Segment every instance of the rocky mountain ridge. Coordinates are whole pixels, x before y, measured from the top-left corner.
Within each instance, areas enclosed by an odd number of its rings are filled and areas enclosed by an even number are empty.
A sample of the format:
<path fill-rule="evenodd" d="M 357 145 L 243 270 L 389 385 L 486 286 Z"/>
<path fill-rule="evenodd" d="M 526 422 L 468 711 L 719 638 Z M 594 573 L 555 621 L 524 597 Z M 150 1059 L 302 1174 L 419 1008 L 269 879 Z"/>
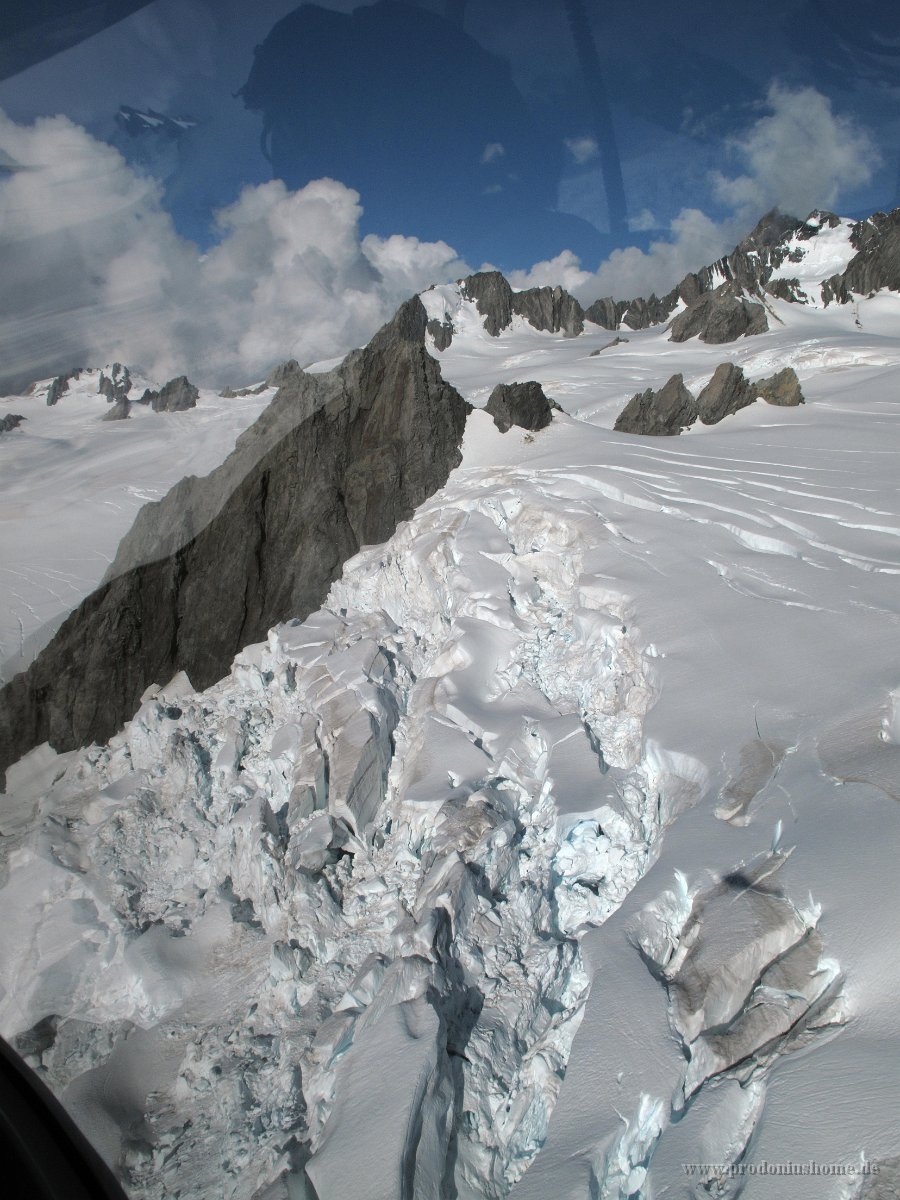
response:
<path fill-rule="evenodd" d="M 712 343 L 723 343 L 762 332 L 768 327 L 765 305 L 767 296 L 801 304 L 809 301 L 798 280 L 788 275 L 789 263 L 802 263 L 805 243 L 810 243 L 824 230 L 838 229 L 842 221 L 833 213 L 815 210 L 804 221 L 772 209 L 730 253 L 696 272 L 690 272 L 664 296 L 637 297 L 626 301 L 604 296 L 586 307 L 561 287 L 539 287 L 515 291 L 499 271 L 479 272 L 457 282 L 463 297 L 474 302 L 489 335 L 496 336 L 511 325 L 514 316 L 524 317 L 535 329 L 578 337 L 587 321 L 613 331 L 625 328 L 637 330 L 664 323 L 683 305 L 671 328 L 671 341 L 682 341 L 695 336 Z M 884 287 L 900 291 L 900 209 L 855 223 L 850 232 L 850 242 L 856 253 L 844 271 L 820 281 L 821 303 L 848 303 L 853 293 L 867 294 Z M 453 342 L 453 319 L 432 317 L 427 326 L 437 349 L 442 352 Z"/>

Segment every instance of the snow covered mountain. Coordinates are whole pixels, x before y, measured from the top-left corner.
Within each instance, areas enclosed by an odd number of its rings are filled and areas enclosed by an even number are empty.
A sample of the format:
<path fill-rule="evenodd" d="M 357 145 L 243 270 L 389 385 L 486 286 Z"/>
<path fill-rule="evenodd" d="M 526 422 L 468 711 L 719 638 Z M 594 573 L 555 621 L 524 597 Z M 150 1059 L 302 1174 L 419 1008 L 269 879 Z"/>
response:
<path fill-rule="evenodd" d="M 356 1198 L 732 1197 L 836 1200 L 897 1194 L 900 1106 L 896 858 L 900 844 L 900 688 L 896 607 L 899 312 L 895 214 L 856 225 L 816 214 L 741 252 L 757 274 L 738 278 L 739 257 L 697 277 L 657 324 L 615 316 L 618 337 L 553 288 L 515 294 L 497 275 L 479 276 L 414 298 L 366 349 L 323 373 L 291 372 L 274 402 L 217 471 L 145 509 L 103 584 L 2 698 L 19 734 L 38 696 L 69 722 L 9 770 L 0 818 L 4 920 L 0 935 L 0 1030 L 40 1070 L 137 1197 Z M 658 395 L 674 374 L 698 398 L 725 363 L 750 381 L 733 412 L 664 439 L 613 429 L 633 395 Z M 107 743 L 80 749 L 112 694 L 123 707 L 138 688 L 139 709 Z M 794 370 L 804 404 L 766 403 L 756 382 Z M 737 306 L 758 307 L 734 341 L 703 337 Z M 709 296 L 694 333 L 679 341 L 675 325 Z M 562 410 L 539 413 L 541 392 Z M 244 647 L 225 671 L 233 637 Z"/>

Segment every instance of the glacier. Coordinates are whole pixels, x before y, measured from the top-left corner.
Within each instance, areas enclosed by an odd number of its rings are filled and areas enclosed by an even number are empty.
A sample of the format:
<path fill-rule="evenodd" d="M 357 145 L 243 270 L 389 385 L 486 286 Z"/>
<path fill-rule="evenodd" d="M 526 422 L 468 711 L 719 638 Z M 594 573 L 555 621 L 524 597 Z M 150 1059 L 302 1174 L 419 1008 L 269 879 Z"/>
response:
<path fill-rule="evenodd" d="M 843 305 L 796 304 L 768 294 L 769 331 L 722 346 L 668 341 L 664 327 L 633 330 L 618 344 L 590 324 L 577 337 L 535 328 L 519 315 L 494 338 L 461 287 L 423 293 L 428 317 L 455 330 L 444 349 L 429 341 L 444 378 L 471 402 L 459 467 L 387 540 L 350 558 L 321 608 L 240 651 L 228 676 L 200 693 L 183 674 L 149 687 L 136 714 L 108 744 L 58 754 L 42 745 L 10 769 L 0 815 L 0 1029 L 59 1095 L 135 1197 L 337 1200 L 730 1196 L 782 1200 L 783 1178 L 730 1169 L 758 1162 L 883 1163 L 886 1180 L 900 1151 L 898 980 L 896 858 L 900 842 L 896 580 L 900 567 L 896 478 L 900 297 L 885 289 Z M 793 366 L 807 401 L 795 409 L 755 403 L 718 424 L 664 440 L 617 433 L 610 427 L 630 395 L 680 372 L 698 390 L 725 359 L 754 377 Z M 495 384 L 536 380 L 561 407 L 546 430 L 500 433 L 482 408 Z M 838 1200 L 864 1195 L 851 1179 L 792 1176 L 791 1196 Z M 850 261 L 840 242 L 834 225 L 799 281 Z M 688 1175 L 684 1164 L 714 1164 L 719 1171 Z"/>

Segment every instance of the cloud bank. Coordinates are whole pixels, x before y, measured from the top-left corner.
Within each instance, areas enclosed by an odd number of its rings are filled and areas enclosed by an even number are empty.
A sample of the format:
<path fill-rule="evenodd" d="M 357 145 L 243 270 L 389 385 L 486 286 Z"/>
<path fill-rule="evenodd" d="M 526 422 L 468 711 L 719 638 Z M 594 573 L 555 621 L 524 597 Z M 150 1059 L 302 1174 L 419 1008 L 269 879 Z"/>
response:
<path fill-rule="evenodd" d="M 134 172 L 118 152 L 62 116 L 21 127 L 0 114 L 0 148 L 20 169 L 0 174 L 0 244 L 5 268 L 0 279 L 0 362 L 5 388 L 75 366 L 120 359 L 162 379 L 186 370 L 201 383 L 216 384 L 260 379 L 277 362 L 292 356 L 303 362 L 335 356 L 365 342 L 407 296 L 433 282 L 457 277 L 471 270 L 448 244 L 400 236 L 359 236 L 360 197 L 337 180 L 319 179 L 292 193 L 279 180 L 244 189 L 236 202 L 216 215 L 218 241 L 205 255 L 178 235 L 162 204 L 159 183 Z"/>

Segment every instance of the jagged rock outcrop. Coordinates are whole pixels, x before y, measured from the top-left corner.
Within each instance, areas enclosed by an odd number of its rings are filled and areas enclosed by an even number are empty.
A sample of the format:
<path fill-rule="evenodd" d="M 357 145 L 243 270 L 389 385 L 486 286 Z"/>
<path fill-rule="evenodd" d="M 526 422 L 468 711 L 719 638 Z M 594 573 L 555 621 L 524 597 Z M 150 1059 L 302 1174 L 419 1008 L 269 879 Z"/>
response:
<path fill-rule="evenodd" d="M 633 330 L 645 329 L 665 321 L 674 307 L 669 298 L 661 300 L 652 293 L 649 299 L 638 298 L 629 302 L 622 315 L 620 323 Z"/>
<path fill-rule="evenodd" d="M 504 433 L 514 426 L 531 431 L 538 431 L 551 423 L 553 410 L 562 411 L 559 405 L 545 395 L 540 384 L 532 381 L 522 383 L 498 384 L 492 391 L 485 409 L 492 417 L 497 428 Z"/>
<path fill-rule="evenodd" d="M 287 359 L 273 368 L 262 382 L 255 385 L 250 388 L 223 388 L 219 395 L 229 400 L 234 400 L 239 396 L 257 396 L 262 395 L 266 388 L 280 388 L 290 380 L 298 378 L 304 370 L 296 359 Z"/>
<path fill-rule="evenodd" d="M 484 327 L 491 336 L 499 336 L 500 332 L 511 324 L 513 315 L 521 315 L 536 329 L 555 333 L 562 332 L 566 336 L 576 336 L 583 332 L 585 313 L 578 301 L 562 288 L 546 286 L 516 292 L 500 272 L 478 272 L 461 281 L 462 295 L 475 303 L 479 313 L 484 317 Z M 428 329 L 437 342 L 439 336 L 444 342 L 438 349 L 446 349 L 452 337 L 452 326 L 448 329 L 448 322 L 431 321 Z"/>
<path fill-rule="evenodd" d="M 793 368 L 787 366 L 770 377 L 757 381 L 752 385 L 756 395 L 764 399 L 767 403 L 777 406 L 796 406 L 804 403 L 800 382 Z"/>
<path fill-rule="evenodd" d="M 10 432 L 15 429 L 27 419 L 23 416 L 18 414 L 10 413 L 0 418 L 0 434 Z"/>
<path fill-rule="evenodd" d="M 509 283 L 499 271 L 477 272 L 460 282 L 464 297 L 474 302 L 479 313 L 484 319 L 484 327 L 490 335 L 496 337 L 511 324 L 513 311 L 512 306 L 513 291 Z"/>
<path fill-rule="evenodd" d="M 144 507 L 105 581 L 72 613 L 32 666 L 0 691 L 0 769 L 46 739 L 60 751 L 109 737 L 133 714 L 145 689 L 184 669 L 195 686 L 206 687 L 225 673 L 239 648 L 263 638 L 274 622 L 305 617 L 319 606 L 345 561 L 365 544 L 381 542 L 444 482 L 458 461 L 468 405 L 447 382 L 423 345 L 427 316 L 417 296 L 363 350 L 352 352 L 336 370 L 323 375 L 299 374 L 281 390 L 257 423 L 243 434 L 230 458 L 207 478 L 182 480 L 161 502 Z"/>
<path fill-rule="evenodd" d="M 595 300 L 585 311 L 585 317 L 593 323 L 610 330 L 617 330 L 623 315 L 630 303 L 626 301 L 615 301 L 611 296 Z"/>
<path fill-rule="evenodd" d="M 704 424 L 711 425 L 717 423 L 726 417 L 753 403 L 757 397 L 757 393 L 746 378 L 741 367 L 727 361 L 718 366 L 710 380 L 697 397 L 697 411 L 699 418 Z"/>
<path fill-rule="evenodd" d="M 268 386 L 280 387 L 289 380 L 294 379 L 302 372 L 302 368 L 296 359 L 292 358 L 279 364 L 270 372 L 265 381 Z"/>
<path fill-rule="evenodd" d="M 696 398 L 685 386 L 681 374 L 673 375 L 660 390 L 649 389 L 632 397 L 615 422 L 614 429 L 619 432 L 656 436 L 675 436 L 699 420 L 708 425 L 715 424 L 762 398 L 768 403 L 779 406 L 794 406 L 804 403 L 799 380 L 793 368 L 787 367 L 768 378 L 751 383 L 739 366 L 725 361 L 718 366 L 709 381 Z"/>
<path fill-rule="evenodd" d="M 822 296 L 825 304 L 835 301 L 847 303 L 853 294 L 868 295 L 883 288 L 900 291 L 900 207 L 889 213 L 878 212 L 866 220 L 856 224 L 851 232 L 851 243 L 858 251 L 843 273 L 833 276 L 822 283 Z"/>
<path fill-rule="evenodd" d="M 132 381 L 129 368 L 118 362 L 114 362 L 109 377 L 101 370 L 98 382 L 98 394 L 105 395 L 108 401 L 115 404 L 127 399 L 132 386 Z"/>
<path fill-rule="evenodd" d="M 155 412 L 172 412 L 185 411 L 194 407 L 199 397 L 199 389 L 190 383 L 186 376 L 181 375 L 167 382 L 158 393 L 150 393 L 149 402 Z"/>
<path fill-rule="evenodd" d="M 764 305 L 747 298 L 740 287 L 732 283 L 725 283 L 711 291 L 702 294 L 672 321 L 669 340 L 676 342 L 683 342 L 697 336 L 706 343 L 719 344 L 733 341 L 742 336 L 749 336 L 765 332 L 769 326 Z"/>
<path fill-rule="evenodd" d="M 524 317 L 534 328 L 555 333 L 560 332 L 569 337 L 579 335 L 584 330 L 584 312 L 579 302 L 561 287 L 544 286 L 513 293 L 512 304 L 513 312 Z"/>
<path fill-rule="evenodd" d="M 437 350 L 442 352 L 448 348 L 452 342 L 454 330 L 453 324 L 449 319 L 439 320 L 432 318 L 427 322 L 427 332 L 433 339 Z"/>
<path fill-rule="evenodd" d="M 651 389 L 633 396 L 615 422 L 614 429 L 618 432 L 656 436 L 672 436 L 680 433 L 696 421 L 698 416 L 698 405 L 696 399 L 684 384 L 683 377 L 680 373 L 672 376 L 658 392 Z"/>
<path fill-rule="evenodd" d="M 70 382 L 79 378 L 84 368 L 78 368 L 55 377 L 50 383 L 46 395 L 46 404 L 53 407 L 68 390 Z M 31 392 L 34 385 L 27 390 Z"/>

